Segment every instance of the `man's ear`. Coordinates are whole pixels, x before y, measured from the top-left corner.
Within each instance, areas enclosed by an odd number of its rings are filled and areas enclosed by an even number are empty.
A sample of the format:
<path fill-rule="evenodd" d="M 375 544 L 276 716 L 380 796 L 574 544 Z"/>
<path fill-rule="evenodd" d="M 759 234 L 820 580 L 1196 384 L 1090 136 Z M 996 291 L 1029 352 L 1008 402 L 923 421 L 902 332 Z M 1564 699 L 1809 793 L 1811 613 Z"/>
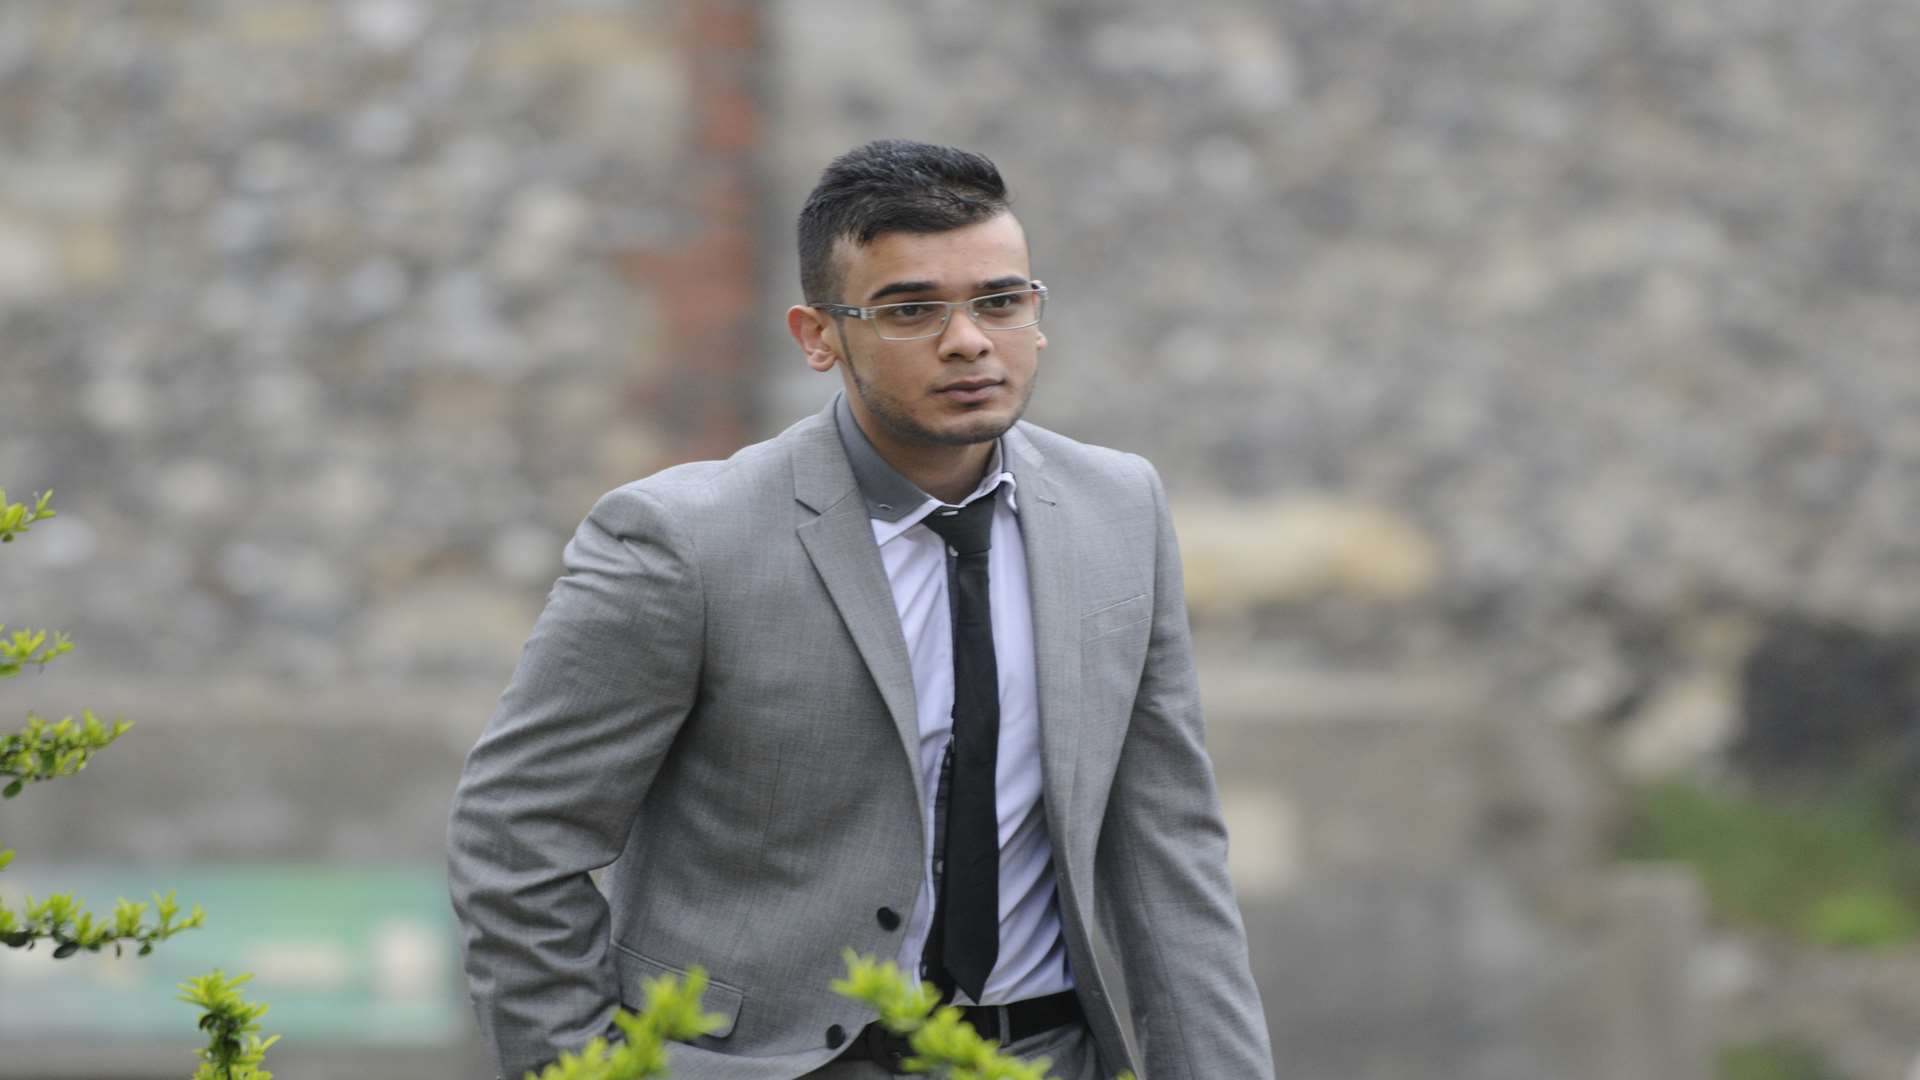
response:
<path fill-rule="evenodd" d="M 812 307 L 797 305 L 788 309 L 787 324 L 790 334 L 805 354 L 807 365 L 816 371 L 824 373 L 831 370 L 840 359 L 829 334 L 828 316 Z"/>

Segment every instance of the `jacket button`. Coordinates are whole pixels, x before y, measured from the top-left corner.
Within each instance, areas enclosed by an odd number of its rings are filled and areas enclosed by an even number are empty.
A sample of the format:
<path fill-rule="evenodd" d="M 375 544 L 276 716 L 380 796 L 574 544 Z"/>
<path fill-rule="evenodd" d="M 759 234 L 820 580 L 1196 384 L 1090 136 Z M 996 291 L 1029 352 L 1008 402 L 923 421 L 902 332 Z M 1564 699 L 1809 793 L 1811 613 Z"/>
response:
<path fill-rule="evenodd" d="M 876 919 L 879 925 L 883 930 L 892 931 L 898 928 L 901 922 L 899 914 L 889 907 L 880 907 L 876 913 Z"/>
<path fill-rule="evenodd" d="M 844 1030 L 840 1025 L 830 1025 L 826 1032 L 826 1044 L 829 1049 L 837 1049 L 844 1043 L 846 1038 Z"/>

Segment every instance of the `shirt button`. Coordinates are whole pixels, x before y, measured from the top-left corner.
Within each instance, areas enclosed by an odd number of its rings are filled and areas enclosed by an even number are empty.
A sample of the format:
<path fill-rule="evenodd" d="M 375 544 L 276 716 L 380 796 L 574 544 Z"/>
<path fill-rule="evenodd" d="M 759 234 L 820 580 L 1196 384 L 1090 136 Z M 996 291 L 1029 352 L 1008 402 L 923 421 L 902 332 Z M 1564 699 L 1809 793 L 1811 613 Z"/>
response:
<path fill-rule="evenodd" d="M 879 925 L 883 930 L 890 931 L 897 929 L 900 924 L 900 916 L 892 909 L 888 907 L 880 907 L 876 913 L 876 919 Z"/>
<path fill-rule="evenodd" d="M 844 1030 L 840 1025 L 830 1025 L 826 1032 L 826 1044 L 829 1049 L 837 1049 L 844 1043 L 846 1038 Z"/>

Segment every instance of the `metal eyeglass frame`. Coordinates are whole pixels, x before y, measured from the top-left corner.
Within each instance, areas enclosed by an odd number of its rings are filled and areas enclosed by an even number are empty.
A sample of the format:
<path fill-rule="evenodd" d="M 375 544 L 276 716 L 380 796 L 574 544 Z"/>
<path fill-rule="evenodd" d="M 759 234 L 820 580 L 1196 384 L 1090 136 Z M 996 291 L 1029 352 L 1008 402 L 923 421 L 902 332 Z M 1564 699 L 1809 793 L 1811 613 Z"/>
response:
<path fill-rule="evenodd" d="M 947 329 L 955 308 L 966 307 L 969 316 L 981 330 L 989 332 L 1005 332 L 1037 326 L 1043 316 L 1048 290 L 1042 281 L 1033 278 L 1025 288 L 1004 290 L 958 302 L 922 300 L 866 307 L 810 302 L 807 306 L 832 314 L 856 317 L 868 322 L 881 339 L 891 341 L 910 341 L 939 337 Z M 877 314 L 889 309 L 909 306 L 942 307 L 939 324 L 929 332 L 906 337 L 888 337 L 874 320 Z M 1002 296 L 1022 295 L 1033 293 L 1038 297 L 1033 321 L 1016 326 L 989 327 L 980 320 L 976 304 Z"/>

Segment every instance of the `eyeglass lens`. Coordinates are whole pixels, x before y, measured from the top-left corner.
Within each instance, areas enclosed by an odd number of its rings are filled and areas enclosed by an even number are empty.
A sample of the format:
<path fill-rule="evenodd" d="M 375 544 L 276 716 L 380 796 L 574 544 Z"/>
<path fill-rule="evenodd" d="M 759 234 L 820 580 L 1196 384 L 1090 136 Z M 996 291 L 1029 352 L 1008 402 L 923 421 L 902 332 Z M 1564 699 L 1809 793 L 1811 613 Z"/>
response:
<path fill-rule="evenodd" d="M 964 303 L 981 329 L 997 331 L 1018 329 L 1034 325 L 1039 321 L 1044 303 L 1044 295 L 1035 290 L 1027 289 L 974 298 Z M 873 309 L 872 322 L 881 337 L 893 340 L 908 340 L 933 336 L 944 330 L 951 308 L 944 302 L 910 302 L 881 306 Z"/>

